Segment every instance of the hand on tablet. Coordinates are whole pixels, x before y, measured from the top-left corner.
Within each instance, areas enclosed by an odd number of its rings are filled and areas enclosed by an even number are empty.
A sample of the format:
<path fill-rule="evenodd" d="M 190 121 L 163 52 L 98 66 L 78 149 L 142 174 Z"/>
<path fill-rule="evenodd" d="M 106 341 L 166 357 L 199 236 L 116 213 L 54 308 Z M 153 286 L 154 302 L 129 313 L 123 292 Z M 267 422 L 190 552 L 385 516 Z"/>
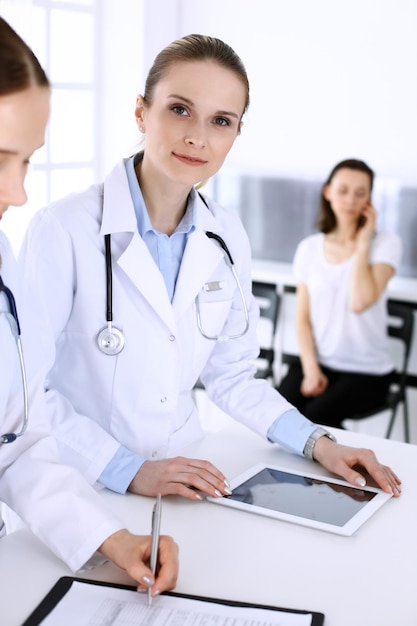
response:
<path fill-rule="evenodd" d="M 213 465 L 209 461 L 180 457 L 144 462 L 130 484 L 128 490 L 137 494 L 149 496 L 155 496 L 160 492 L 162 496 L 169 495 L 179 495 L 192 500 L 203 500 L 202 496 L 197 492 L 200 491 L 215 498 L 230 494 L 229 484 L 224 475 Z"/>
<path fill-rule="evenodd" d="M 99 549 L 101 553 L 127 572 L 138 584 L 138 590 L 152 586 L 152 595 L 175 588 L 178 575 L 178 546 L 171 537 L 162 535 L 159 539 L 157 570 L 156 579 L 148 565 L 151 551 L 151 536 L 143 536 L 135 535 L 124 529 L 113 534 L 105 540 Z"/>
<path fill-rule="evenodd" d="M 396 497 L 400 495 L 401 491 L 401 481 L 391 469 L 387 466 L 380 464 L 372 450 L 361 448 L 355 448 L 338 444 L 325 437 L 321 437 L 316 443 L 314 449 L 314 458 L 323 465 L 326 469 L 342 477 L 349 482 L 357 486 L 366 486 L 366 480 L 365 475 L 368 473 L 373 479 L 378 487 Z M 360 472 L 363 468 L 364 472 Z"/>

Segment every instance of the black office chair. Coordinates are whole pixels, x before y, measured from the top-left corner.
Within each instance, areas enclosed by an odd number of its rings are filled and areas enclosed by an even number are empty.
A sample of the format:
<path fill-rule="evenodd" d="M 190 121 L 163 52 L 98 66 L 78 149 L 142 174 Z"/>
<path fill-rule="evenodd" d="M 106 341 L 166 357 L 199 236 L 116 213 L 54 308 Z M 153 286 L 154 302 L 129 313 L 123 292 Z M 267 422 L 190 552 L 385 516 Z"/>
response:
<path fill-rule="evenodd" d="M 269 326 L 268 338 L 265 342 L 262 336 L 260 339 L 261 344 L 259 356 L 257 360 L 258 364 L 258 369 L 256 375 L 257 378 L 271 379 L 272 383 L 274 382 L 274 370 L 273 370 L 275 355 L 275 351 L 274 347 L 280 304 L 281 299 L 275 284 L 257 281 L 253 281 L 252 286 L 252 292 L 260 308 L 260 318 L 267 321 Z"/>
<path fill-rule="evenodd" d="M 414 324 L 414 313 L 413 306 L 404 302 L 388 300 L 388 313 L 390 318 L 387 330 L 389 336 L 402 343 L 402 357 L 401 362 L 396 368 L 393 381 L 384 401 L 370 409 L 345 418 L 351 420 L 359 420 L 374 416 L 384 411 L 390 410 L 390 417 L 385 437 L 390 438 L 397 414 L 398 406 L 403 403 L 404 435 L 405 442 L 410 443 L 409 424 L 409 412 L 407 394 L 407 375 L 409 359 L 412 341 Z M 299 357 L 293 354 L 283 353 L 281 359 L 281 363 L 289 365 L 299 360 Z"/>
<path fill-rule="evenodd" d="M 404 436 L 405 442 L 410 443 L 409 424 L 409 412 L 407 394 L 407 373 L 413 333 L 414 323 L 414 311 L 412 305 L 403 302 L 388 300 L 388 313 L 390 317 L 388 328 L 388 335 L 393 338 L 403 343 L 403 351 L 401 363 L 396 369 L 394 378 L 384 402 L 370 410 L 353 415 L 346 419 L 351 419 L 358 420 L 373 416 L 383 411 L 389 410 L 391 414 L 385 437 L 390 438 L 391 434 L 396 418 L 399 405 L 403 403 Z"/>

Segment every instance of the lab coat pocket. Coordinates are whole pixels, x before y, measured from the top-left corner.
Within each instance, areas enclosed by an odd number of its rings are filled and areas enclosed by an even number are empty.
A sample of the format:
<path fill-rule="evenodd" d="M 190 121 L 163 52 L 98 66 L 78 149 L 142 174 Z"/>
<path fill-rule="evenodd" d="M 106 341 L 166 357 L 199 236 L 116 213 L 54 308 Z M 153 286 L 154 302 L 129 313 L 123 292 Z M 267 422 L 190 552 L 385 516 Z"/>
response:
<path fill-rule="evenodd" d="M 204 336 L 211 337 L 216 337 L 221 334 L 225 323 L 232 305 L 232 299 L 222 300 L 209 300 L 200 298 L 197 304 L 197 313 L 199 321 L 200 330 Z"/>

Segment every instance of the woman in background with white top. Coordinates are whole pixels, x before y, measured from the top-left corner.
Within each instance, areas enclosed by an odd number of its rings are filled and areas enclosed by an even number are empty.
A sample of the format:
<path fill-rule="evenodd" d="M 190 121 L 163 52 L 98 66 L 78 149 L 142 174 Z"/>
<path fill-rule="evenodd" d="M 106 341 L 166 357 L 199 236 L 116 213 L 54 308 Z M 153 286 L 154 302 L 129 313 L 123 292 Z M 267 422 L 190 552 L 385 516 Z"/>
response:
<path fill-rule="evenodd" d="M 278 390 L 306 416 L 316 423 L 340 427 L 343 420 L 358 412 L 371 408 L 384 399 L 391 381 L 394 367 L 389 351 L 387 331 L 387 301 L 386 286 L 399 264 L 401 255 L 401 240 L 397 234 L 376 231 L 377 213 L 371 201 L 374 172 L 362 161 L 350 159 L 339 163 L 334 167 L 322 189 L 318 226 L 320 232 L 305 238 L 298 246 L 294 260 L 294 269 L 297 281 L 296 329 L 301 361 L 291 365 Z"/>

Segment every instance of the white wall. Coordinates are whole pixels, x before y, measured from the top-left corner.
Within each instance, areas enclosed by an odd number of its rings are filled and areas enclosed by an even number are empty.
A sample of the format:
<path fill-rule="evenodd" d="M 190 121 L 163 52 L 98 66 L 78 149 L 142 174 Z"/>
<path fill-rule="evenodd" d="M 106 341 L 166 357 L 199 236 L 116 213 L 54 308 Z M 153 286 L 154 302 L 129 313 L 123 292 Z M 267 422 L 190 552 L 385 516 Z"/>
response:
<path fill-rule="evenodd" d="M 101 122 L 101 151 L 99 167 L 100 179 L 111 169 L 118 159 L 134 152 L 139 136 L 135 123 L 134 112 L 136 96 L 141 92 L 144 79 L 144 45 L 145 37 L 144 0 L 124 0 L 120 3 L 115 0 L 101 0 L 101 38 L 100 45 L 102 58 L 100 82 L 101 90 L 99 117 Z"/>
<path fill-rule="evenodd" d="M 100 0 L 102 42 L 101 102 L 97 113 L 101 129 L 99 177 L 103 176 L 118 158 L 134 150 L 139 138 L 133 116 L 135 97 L 143 89 L 146 72 L 158 51 L 173 39 L 191 32 L 200 32 L 220 37 L 232 45 L 244 61 L 250 78 L 252 103 L 242 132 L 225 165 L 232 169 L 282 173 L 298 176 L 323 178 L 336 161 L 347 156 L 356 156 L 367 160 L 381 177 L 397 180 L 404 184 L 417 185 L 417 1 L 411 0 L 189 0 Z M 31 0 L 0 0 L 1 13 L 7 16 L 18 15 L 21 25 Z"/>
<path fill-rule="evenodd" d="M 412 184 L 417 184 L 417 63 L 417 1 L 409 0 L 258 0 L 143 0 L 145 7 L 144 53 L 146 69 L 160 49 L 175 38 L 195 31 L 216 36 L 228 42 L 242 58 L 249 74 L 252 102 L 243 132 L 229 156 L 228 165 L 240 169 L 287 173 L 295 176 L 324 177 L 337 160 L 351 156 L 366 159 L 379 175 Z"/>

